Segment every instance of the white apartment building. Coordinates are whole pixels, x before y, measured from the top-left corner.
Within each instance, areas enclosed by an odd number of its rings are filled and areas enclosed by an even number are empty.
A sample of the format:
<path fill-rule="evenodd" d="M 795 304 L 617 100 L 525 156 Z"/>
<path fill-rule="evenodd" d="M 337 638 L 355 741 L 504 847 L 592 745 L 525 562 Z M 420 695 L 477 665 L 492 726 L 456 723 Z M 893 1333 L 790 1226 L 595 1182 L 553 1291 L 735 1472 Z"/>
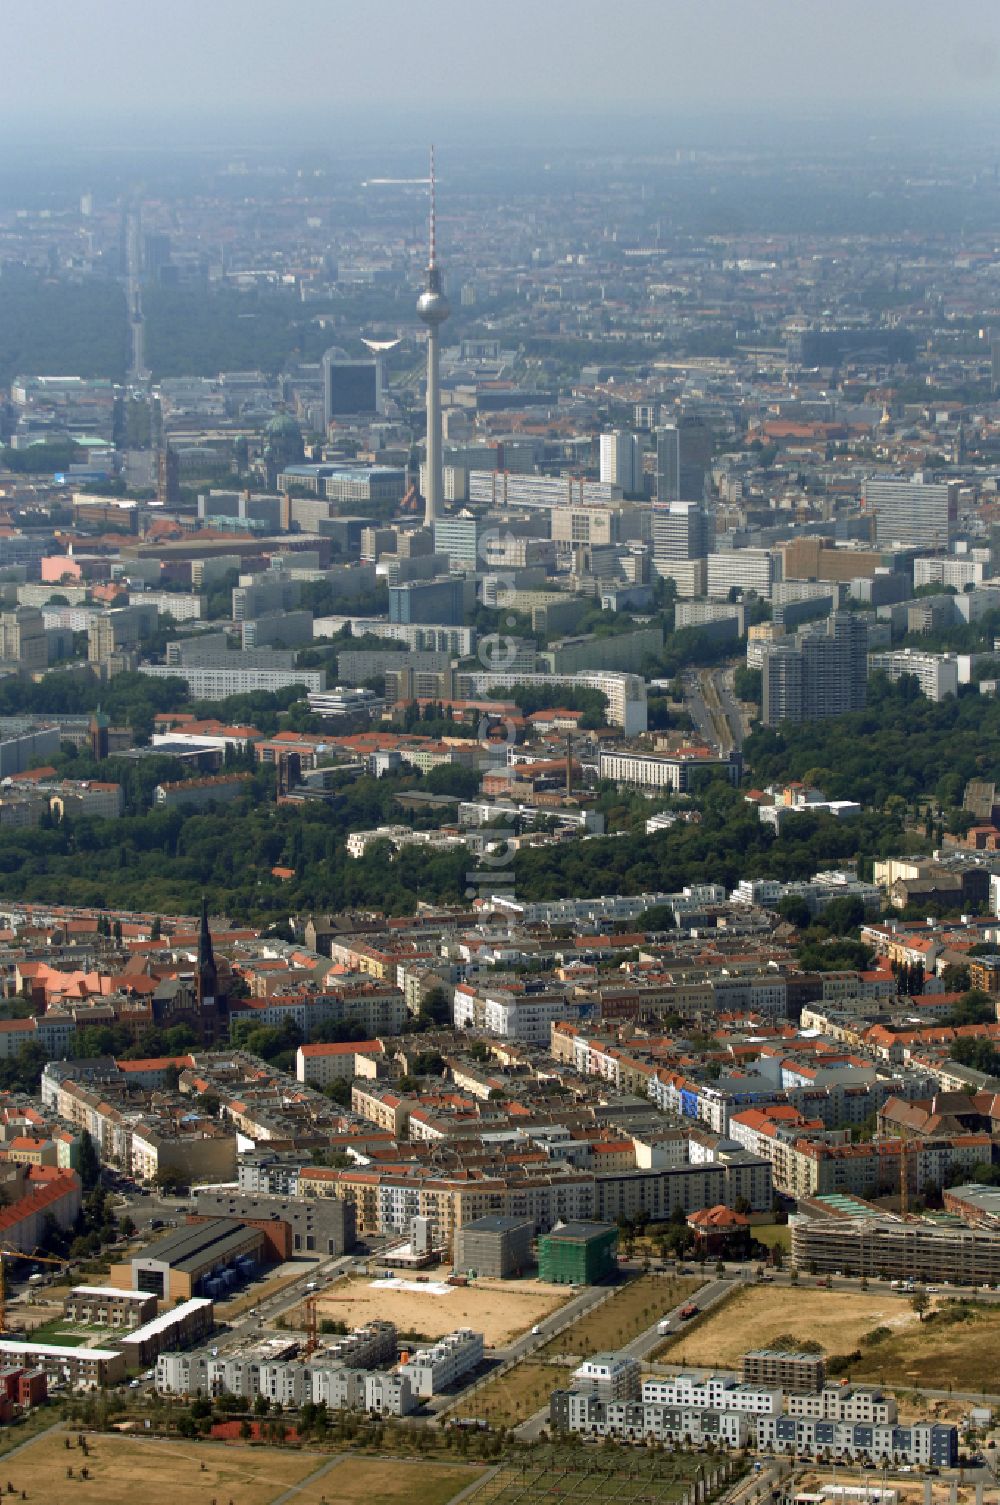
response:
<path fill-rule="evenodd" d="M 786 1415 L 800 1417 L 808 1417 L 847 1422 L 858 1422 L 887 1425 L 897 1421 L 898 1409 L 895 1398 L 886 1395 L 875 1387 L 860 1387 L 827 1385 L 818 1393 L 790 1393 L 785 1400 Z"/>
<path fill-rule="evenodd" d="M 469 1329 L 460 1329 L 447 1335 L 430 1347 L 415 1351 L 405 1365 L 400 1366 L 398 1373 L 408 1379 L 413 1394 L 420 1399 L 426 1399 L 440 1393 L 462 1376 L 474 1369 L 482 1362 L 484 1350 L 484 1336 Z"/>
<path fill-rule="evenodd" d="M 641 1384 L 641 1367 L 638 1361 L 622 1353 L 597 1353 L 582 1363 L 573 1373 L 573 1389 L 593 1395 L 603 1401 L 631 1400 L 638 1397 Z"/>
<path fill-rule="evenodd" d="M 730 1376 L 714 1374 L 705 1375 L 689 1373 L 658 1379 L 646 1379 L 642 1385 L 642 1404 L 698 1410 L 714 1410 L 738 1412 L 756 1416 L 781 1415 L 783 1395 L 782 1389 L 741 1385 Z"/>
<path fill-rule="evenodd" d="M 150 664 L 138 665 L 138 672 L 151 677 L 179 677 L 184 679 L 193 698 L 216 701 L 225 699 L 232 695 L 261 691 L 276 691 L 292 685 L 302 685 L 307 692 L 322 692 L 326 687 L 326 671 L 314 669 L 275 669 L 234 667 L 230 669 Z M 238 662 L 240 655 L 234 652 L 233 657 Z"/>
<path fill-rule="evenodd" d="M 319 1089 L 339 1080 L 349 1080 L 360 1074 L 369 1075 L 374 1069 L 374 1065 L 386 1054 L 380 1040 L 309 1044 L 299 1046 L 296 1053 L 296 1079 Z"/>
<path fill-rule="evenodd" d="M 623 785 L 651 790 L 665 789 L 674 792 L 687 792 L 692 770 L 724 768 L 731 783 L 739 783 L 739 760 L 695 751 L 670 755 L 659 755 L 617 750 L 599 753 L 599 777 Z"/>
<path fill-rule="evenodd" d="M 562 685 L 571 687 L 578 686 L 597 689 L 606 696 L 608 704 L 607 715 L 609 723 L 621 728 L 627 736 L 636 736 L 646 731 L 648 710 L 645 681 L 638 675 L 608 670 L 583 670 L 578 672 L 549 674 L 532 674 L 517 672 L 475 672 L 456 675 L 456 693 L 467 698 L 474 698 L 497 689 L 510 689 L 520 684 L 548 687 Z"/>
<path fill-rule="evenodd" d="M 957 695 L 959 680 L 959 666 L 957 657 L 951 653 L 939 654 L 908 649 L 868 654 L 868 673 L 884 672 L 891 681 L 895 682 L 905 675 L 915 676 L 919 680 L 921 692 L 931 701 L 940 701 L 949 695 Z"/>
<path fill-rule="evenodd" d="M 406 1415 L 416 1407 L 409 1378 L 400 1372 L 368 1371 L 364 1377 L 364 1408 L 368 1413 L 397 1416 Z"/>
<path fill-rule="evenodd" d="M 761 597 L 769 599 L 777 568 L 775 558 L 767 549 L 738 549 L 708 554 L 706 566 L 706 593 L 710 598 L 725 599 L 734 587 L 744 592 L 752 591 Z"/>
<path fill-rule="evenodd" d="M 205 612 L 206 602 L 203 596 L 190 593 L 149 590 L 129 592 L 129 605 L 155 606 L 162 615 L 169 616 L 175 621 L 201 620 Z"/>
<path fill-rule="evenodd" d="M 961 594 L 969 586 L 980 586 L 991 577 L 992 571 L 989 561 L 967 556 L 963 557 L 946 557 L 916 558 L 913 562 L 913 581 L 915 589 L 930 584 L 952 587 Z"/>

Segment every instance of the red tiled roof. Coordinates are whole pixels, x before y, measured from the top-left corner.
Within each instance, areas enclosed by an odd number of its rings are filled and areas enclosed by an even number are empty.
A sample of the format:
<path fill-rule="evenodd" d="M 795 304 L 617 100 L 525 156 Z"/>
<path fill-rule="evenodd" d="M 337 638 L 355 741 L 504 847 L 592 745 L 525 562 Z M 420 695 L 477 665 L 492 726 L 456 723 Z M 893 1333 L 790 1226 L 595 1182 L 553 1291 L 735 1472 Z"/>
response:
<path fill-rule="evenodd" d="M 32 1190 L 10 1206 L 0 1209 L 0 1238 L 7 1236 L 26 1218 L 34 1214 L 43 1212 L 64 1197 L 73 1193 L 78 1186 L 78 1179 L 73 1172 L 59 1170 L 51 1177 L 32 1178 Z"/>

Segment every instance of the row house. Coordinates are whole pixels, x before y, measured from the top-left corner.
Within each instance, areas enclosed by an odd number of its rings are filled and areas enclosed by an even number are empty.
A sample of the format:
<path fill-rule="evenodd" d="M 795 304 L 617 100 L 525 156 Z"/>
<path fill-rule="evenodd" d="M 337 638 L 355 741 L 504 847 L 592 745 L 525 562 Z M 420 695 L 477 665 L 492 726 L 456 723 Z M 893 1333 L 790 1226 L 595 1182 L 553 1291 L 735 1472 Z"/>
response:
<path fill-rule="evenodd" d="M 852 1144 L 836 1145 L 800 1140 L 789 1151 L 789 1168 L 794 1188 L 788 1194 L 798 1197 L 843 1193 L 867 1198 L 896 1192 L 900 1186 L 902 1141 L 894 1139 Z M 927 1140 L 910 1141 L 906 1146 L 908 1180 L 912 1190 L 918 1191 L 927 1184 L 941 1186 L 956 1175 L 965 1180 L 977 1164 L 991 1161 L 993 1140 L 987 1132 Z"/>

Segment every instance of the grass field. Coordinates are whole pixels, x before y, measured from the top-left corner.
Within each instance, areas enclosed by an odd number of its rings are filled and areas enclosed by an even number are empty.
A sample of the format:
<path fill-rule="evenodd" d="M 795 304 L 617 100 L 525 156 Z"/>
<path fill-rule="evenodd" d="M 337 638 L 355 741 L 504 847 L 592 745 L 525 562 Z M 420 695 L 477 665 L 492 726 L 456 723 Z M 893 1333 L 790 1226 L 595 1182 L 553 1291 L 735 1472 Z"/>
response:
<path fill-rule="evenodd" d="M 618 1289 L 609 1300 L 582 1316 L 565 1331 L 552 1339 L 538 1352 L 550 1357 L 563 1354 L 588 1356 L 594 1352 L 619 1348 L 653 1325 L 662 1315 L 706 1283 L 700 1278 L 687 1278 L 661 1274 L 642 1275 Z"/>
<path fill-rule="evenodd" d="M 799 1341 L 811 1340 L 820 1343 L 828 1355 L 845 1354 L 860 1346 L 865 1335 L 881 1325 L 901 1334 L 917 1327 L 919 1322 L 908 1301 L 893 1293 L 836 1292 L 805 1285 L 794 1287 L 759 1285 L 735 1290 L 723 1304 L 691 1328 L 667 1339 L 654 1355 L 673 1362 L 736 1367 L 742 1354 L 749 1349 L 769 1346 L 778 1335 L 789 1335 Z"/>
<path fill-rule="evenodd" d="M 875 1342 L 858 1344 L 862 1355 L 850 1367 L 850 1378 L 914 1389 L 924 1386 L 934 1389 L 953 1388 L 958 1391 L 1000 1393 L 997 1356 L 1000 1351 L 1000 1308 L 946 1303 L 921 1324 L 916 1322 Z"/>
<path fill-rule="evenodd" d="M 111 1347 L 119 1336 L 119 1330 L 105 1330 L 102 1336 L 97 1330 L 83 1329 L 75 1327 L 63 1318 L 57 1318 L 33 1327 L 29 1325 L 26 1329 L 26 1335 L 30 1341 L 65 1346 L 83 1346 L 93 1337 L 93 1347 Z"/>
<path fill-rule="evenodd" d="M 270 1505 L 279 1495 L 317 1470 L 325 1460 L 321 1454 L 215 1444 L 147 1441 L 106 1434 L 88 1434 L 89 1457 L 76 1447 L 65 1449 L 66 1432 L 48 1433 L 2 1462 L 3 1478 L 40 1505 L 90 1501 L 97 1505 L 133 1505 L 137 1500 L 146 1505 L 207 1505 L 214 1496 L 225 1505 L 231 1499 L 238 1505 Z M 78 1477 L 82 1465 L 88 1468 L 90 1477 L 86 1482 Z M 67 1477 L 67 1467 L 73 1468 L 74 1478 Z"/>
<path fill-rule="evenodd" d="M 565 1505 L 566 1499 L 584 1505 L 672 1505 L 688 1486 L 702 1459 L 690 1454 L 676 1453 L 650 1459 L 635 1451 L 612 1462 L 593 1454 L 585 1458 L 556 1449 L 539 1449 L 522 1466 L 504 1465 L 469 1497 L 469 1505 Z"/>
<path fill-rule="evenodd" d="M 349 1329 L 377 1318 L 394 1322 L 402 1333 L 414 1332 L 432 1340 L 465 1325 L 483 1333 L 487 1347 L 501 1346 L 522 1333 L 566 1302 L 572 1293 L 566 1288 L 532 1281 L 478 1281 L 467 1287 L 451 1287 L 444 1296 L 417 1290 L 373 1286 L 366 1277 L 337 1281 L 318 1296 L 318 1317 L 344 1321 Z M 301 1308 L 288 1315 L 289 1326 L 303 1325 Z M 426 1271 L 431 1280 L 441 1280 L 448 1271 Z"/>
<path fill-rule="evenodd" d="M 517 1365 L 506 1373 L 486 1382 L 459 1398 L 453 1409 L 453 1415 L 483 1418 L 493 1425 L 509 1426 L 525 1420 L 546 1405 L 552 1390 L 568 1384 L 571 1371 L 567 1366 L 539 1363 L 528 1360 Z"/>
<path fill-rule="evenodd" d="M 753 1238 L 770 1248 L 777 1246 L 787 1253 L 791 1250 L 791 1230 L 788 1224 L 773 1223 L 753 1226 L 750 1231 Z"/>
<path fill-rule="evenodd" d="M 370 1505 L 374 1502 L 410 1502 L 414 1505 L 443 1505 L 483 1474 L 482 1467 L 347 1457 L 335 1464 L 319 1478 L 309 1483 L 294 1496 L 294 1505 Z"/>

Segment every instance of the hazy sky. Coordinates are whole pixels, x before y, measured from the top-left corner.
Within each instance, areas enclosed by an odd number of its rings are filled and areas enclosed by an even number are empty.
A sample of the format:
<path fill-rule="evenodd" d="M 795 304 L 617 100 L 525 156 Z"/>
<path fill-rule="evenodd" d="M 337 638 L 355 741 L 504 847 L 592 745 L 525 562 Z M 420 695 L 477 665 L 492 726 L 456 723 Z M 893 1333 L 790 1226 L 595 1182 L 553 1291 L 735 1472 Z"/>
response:
<path fill-rule="evenodd" d="M 3 0 L 1 119 L 63 126 L 71 117 L 74 137 L 113 116 L 120 139 L 144 133 L 152 118 L 273 119 L 276 114 L 377 111 L 423 124 L 437 113 L 568 112 L 597 115 L 625 107 L 669 113 L 696 107 L 790 108 L 813 102 L 886 105 L 910 112 L 924 108 L 990 109 L 1000 103 L 1000 5 L 990 0 L 700 0 L 281 0 Z"/>

